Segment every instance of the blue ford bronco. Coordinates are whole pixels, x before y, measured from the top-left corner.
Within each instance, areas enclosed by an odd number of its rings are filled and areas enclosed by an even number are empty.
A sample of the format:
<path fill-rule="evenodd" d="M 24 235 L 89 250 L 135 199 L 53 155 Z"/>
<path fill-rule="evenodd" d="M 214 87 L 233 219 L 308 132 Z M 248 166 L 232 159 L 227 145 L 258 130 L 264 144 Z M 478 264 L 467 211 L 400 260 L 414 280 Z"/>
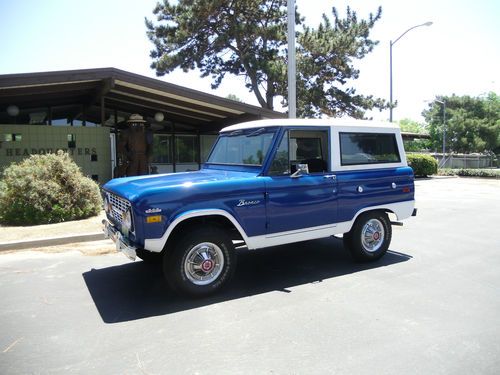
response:
<path fill-rule="evenodd" d="M 105 236 L 114 240 L 118 249 L 134 261 L 137 256 L 147 262 L 162 262 L 166 282 L 177 292 L 194 296 L 204 296 L 218 290 L 229 281 L 236 268 L 236 248 L 257 249 L 342 234 L 345 245 L 356 261 L 373 261 L 383 256 L 389 247 L 392 234 L 391 224 L 401 224 L 389 219 L 389 213 L 400 221 L 416 214 L 414 207 L 414 174 L 407 164 L 399 127 L 388 123 L 353 120 L 287 120 L 281 119 L 249 122 L 223 128 L 207 160 L 199 171 L 181 173 L 119 178 L 112 180 L 103 186 L 103 197 L 107 220 L 103 220 Z"/>

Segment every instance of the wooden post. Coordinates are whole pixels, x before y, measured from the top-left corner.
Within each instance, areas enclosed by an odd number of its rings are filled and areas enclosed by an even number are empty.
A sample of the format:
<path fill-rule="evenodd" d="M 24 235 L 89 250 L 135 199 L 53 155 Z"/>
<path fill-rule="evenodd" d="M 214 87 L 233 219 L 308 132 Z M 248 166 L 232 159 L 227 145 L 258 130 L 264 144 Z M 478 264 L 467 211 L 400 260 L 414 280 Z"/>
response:
<path fill-rule="evenodd" d="M 105 119 L 105 99 L 104 95 L 101 95 L 100 101 L 101 119 L 101 127 L 104 127 Z"/>

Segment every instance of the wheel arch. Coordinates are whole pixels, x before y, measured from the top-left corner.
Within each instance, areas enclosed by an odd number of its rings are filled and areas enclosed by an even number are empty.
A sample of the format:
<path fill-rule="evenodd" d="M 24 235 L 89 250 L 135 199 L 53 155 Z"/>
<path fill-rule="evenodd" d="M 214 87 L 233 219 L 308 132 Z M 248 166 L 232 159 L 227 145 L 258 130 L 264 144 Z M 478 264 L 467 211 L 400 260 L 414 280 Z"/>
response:
<path fill-rule="evenodd" d="M 356 222 L 356 221 L 361 215 L 372 212 L 394 213 L 393 211 L 387 208 L 379 207 L 368 207 L 361 210 L 359 210 L 351 221 L 349 230 L 351 230 Z"/>
<path fill-rule="evenodd" d="M 363 208 L 357 211 L 356 214 L 353 218 L 349 223 L 348 231 L 350 231 L 355 223 L 359 216 L 367 212 L 379 211 L 387 214 L 391 214 L 395 215 L 398 220 L 406 219 L 406 218 L 410 217 L 414 207 L 414 201 L 399 202 L 384 205 L 376 206 L 371 206 Z"/>
<path fill-rule="evenodd" d="M 158 239 L 145 239 L 145 248 L 154 252 L 160 252 L 165 251 L 179 233 L 193 225 L 206 225 L 210 224 L 230 230 L 235 230 L 245 243 L 248 243 L 248 238 L 245 232 L 239 223 L 231 214 L 226 211 L 218 209 L 205 209 L 207 210 L 192 211 L 186 212 L 179 215 L 173 220 L 162 237 Z"/>

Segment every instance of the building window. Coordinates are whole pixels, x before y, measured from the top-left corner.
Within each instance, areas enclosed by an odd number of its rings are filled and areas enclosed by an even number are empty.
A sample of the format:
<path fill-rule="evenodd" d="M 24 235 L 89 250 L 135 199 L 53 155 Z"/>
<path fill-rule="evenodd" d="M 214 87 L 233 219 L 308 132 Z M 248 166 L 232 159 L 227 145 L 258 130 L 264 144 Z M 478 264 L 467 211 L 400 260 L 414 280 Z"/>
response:
<path fill-rule="evenodd" d="M 75 148 L 76 146 L 76 135 L 74 134 L 68 134 L 67 137 L 68 144 L 68 148 Z"/>
<path fill-rule="evenodd" d="M 153 136 L 153 163 L 164 164 L 172 164 L 172 158 L 171 135 L 155 134 Z"/>
<path fill-rule="evenodd" d="M 213 146 L 218 136 L 216 135 L 202 135 L 200 136 L 201 148 L 201 161 L 202 163 L 206 162 L 206 161 Z"/>
<path fill-rule="evenodd" d="M 72 119 L 76 114 L 81 112 L 81 106 L 77 104 L 69 104 L 71 105 L 53 106 L 51 108 L 51 126 L 70 126 Z"/>
<path fill-rule="evenodd" d="M 198 139 L 196 135 L 180 135 L 175 137 L 176 145 L 176 163 L 198 163 Z"/>
<path fill-rule="evenodd" d="M 22 141 L 22 135 L 20 134 L 4 134 L 4 141 L 7 142 L 18 142 Z"/>
<path fill-rule="evenodd" d="M 47 111 L 48 110 L 45 109 L 41 110 L 35 110 L 29 113 L 29 124 L 32 125 L 46 125 L 47 123 Z"/>

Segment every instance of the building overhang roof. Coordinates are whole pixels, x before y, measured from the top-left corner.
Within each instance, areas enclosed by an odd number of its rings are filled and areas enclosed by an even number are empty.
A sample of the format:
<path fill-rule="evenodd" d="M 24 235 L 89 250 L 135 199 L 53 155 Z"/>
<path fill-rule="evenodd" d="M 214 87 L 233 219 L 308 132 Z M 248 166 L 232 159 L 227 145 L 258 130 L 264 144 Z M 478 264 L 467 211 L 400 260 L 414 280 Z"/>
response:
<path fill-rule="evenodd" d="M 106 106 L 141 113 L 163 112 L 166 118 L 175 122 L 191 125 L 206 130 L 219 129 L 224 126 L 243 121 L 255 119 L 285 118 L 286 114 L 227 99 L 152 78 L 147 77 L 114 68 L 93 69 L 32 73 L 0 75 L 0 108 L 10 105 L 25 106 L 50 106 L 63 105 L 77 100 L 83 103 L 93 104 L 99 103 L 103 97 Z"/>

